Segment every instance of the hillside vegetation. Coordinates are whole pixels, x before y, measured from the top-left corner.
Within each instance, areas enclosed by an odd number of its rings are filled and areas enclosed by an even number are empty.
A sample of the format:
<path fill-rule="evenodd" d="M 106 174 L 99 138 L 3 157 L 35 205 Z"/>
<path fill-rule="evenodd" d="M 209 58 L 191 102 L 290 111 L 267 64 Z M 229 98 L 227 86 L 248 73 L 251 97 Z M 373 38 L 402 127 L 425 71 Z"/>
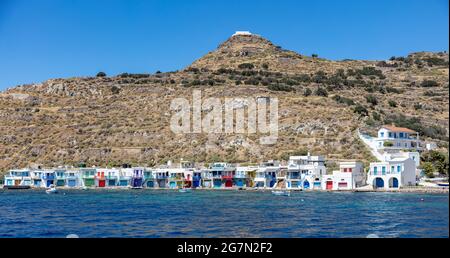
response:
<path fill-rule="evenodd" d="M 17 86 L 0 93 L 0 170 L 39 164 L 46 166 L 85 163 L 89 165 L 116 166 L 124 163 L 151 165 L 181 158 L 202 162 L 223 160 L 229 162 L 257 162 L 269 159 L 285 159 L 291 154 L 311 153 L 326 155 L 329 160 L 351 159 L 372 160 L 371 156 L 355 135 L 357 128 L 373 134 L 380 125 L 387 123 L 408 127 L 420 132 L 422 139 L 436 141 L 442 150 L 447 151 L 449 130 L 448 53 L 415 52 L 405 57 L 394 57 L 384 61 L 370 61 L 354 60 L 332 61 L 315 56 L 310 57 L 286 50 L 257 35 L 232 37 L 223 43 L 214 51 L 207 54 L 181 71 L 151 74 L 133 74 L 125 73 L 110 77 L 100 72 L 96 77 L 60 79 L 52 79 L 38 84 Z M 193 89 L 201 89 L 204 97 L 279 97 L 279 139 L 273 146 L 259 145 L 259 134 L 175 134 L 171 132 L 169 124 L 172 113 L 170 109 L 171 100 L 178 97 L 191 98 Z"/>

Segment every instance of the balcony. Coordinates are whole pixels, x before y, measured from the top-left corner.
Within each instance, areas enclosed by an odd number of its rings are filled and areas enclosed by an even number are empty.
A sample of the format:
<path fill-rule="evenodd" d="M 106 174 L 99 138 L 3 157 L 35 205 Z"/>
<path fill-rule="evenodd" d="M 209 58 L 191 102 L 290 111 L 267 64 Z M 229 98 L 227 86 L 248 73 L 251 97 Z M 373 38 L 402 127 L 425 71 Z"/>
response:
<path fill-rule="evenodd" d="M 166 175 L 158 175 L 157 174 L 156 179 L 166 179 L 169 177 Z"/>
<path fill-rule="evenodd" d="M 54 180 L 55 178 L 55 176 L 53 175 L 44 175 L 43 174 L 42 179 L 47 180 Z"/>
<path fill-rule="evenodd" d="M 199 181 L 203 178 L 201 176 L 193 176 L 193 181 Z"/>
<path fill-rule="evenodd" d="M 370 173 L 368 174 L 376 176 L 386 175 L 393 174 L 398 174 L 402 172 L 392 171 L 393 172 L 389 171 L 374 171 L 372 170 L 368 172 Z"/>

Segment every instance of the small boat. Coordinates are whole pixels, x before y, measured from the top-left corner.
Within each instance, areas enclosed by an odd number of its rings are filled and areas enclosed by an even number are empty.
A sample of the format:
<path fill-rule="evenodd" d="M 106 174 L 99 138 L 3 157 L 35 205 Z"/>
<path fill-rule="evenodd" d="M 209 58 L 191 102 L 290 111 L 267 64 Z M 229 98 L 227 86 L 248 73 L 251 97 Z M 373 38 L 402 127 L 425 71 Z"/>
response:
<path fill-rule="evenodd" d="M 46 189 L 46 193 L 49 194 L 53 194 L 58 192 L 58 190 L 57 190 L 55 185 L 51 184 L 53 185 L 50 185 L 48 189 Z"/>
<path fill-rule="evenodd" d="M 80 189 L 84 190 L 88 190 L 89 188 L 85 186 L 84 186 Z"/>
<path fill-rule="evenodd" d="M 177 190 L 180 192 L 183 193 L 191 192 L 191 189 L 187 188 L 181 188 Z"/>
<path fill-rule="evenodd" d="M 280 196 L 290 196 L 290 191 L 278 190 L 273 190 L 272 193 L 273 195 Z"/>
<path fill-rule="evenodd" d="M 438 182 L 437 185 L 443 187 L 449 187 L 449 183 L 447 182 Z"/>

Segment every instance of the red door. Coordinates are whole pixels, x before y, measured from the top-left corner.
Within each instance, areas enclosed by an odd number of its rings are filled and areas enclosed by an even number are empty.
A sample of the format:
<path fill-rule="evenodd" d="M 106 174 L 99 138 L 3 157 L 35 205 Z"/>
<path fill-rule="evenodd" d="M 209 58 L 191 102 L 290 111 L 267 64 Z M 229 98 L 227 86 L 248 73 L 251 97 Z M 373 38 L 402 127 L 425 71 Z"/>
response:
<path fill-rule="evenodd" d="M 333 186 L 333 182 L 331 181 L 327 181 L 326 184 L 326 189 L 328 190 L 332 190 Z"/>
<path fill-rule="evenodd" d="M 99 187 L 105 187 L 105 184 L 106 180 L 99 180 Z"/>
<path fill-rule="evenodd" d="M 225 187 L 232 187 L 232 181 L 231 180 L 227 180 L 225 183 Z"/>

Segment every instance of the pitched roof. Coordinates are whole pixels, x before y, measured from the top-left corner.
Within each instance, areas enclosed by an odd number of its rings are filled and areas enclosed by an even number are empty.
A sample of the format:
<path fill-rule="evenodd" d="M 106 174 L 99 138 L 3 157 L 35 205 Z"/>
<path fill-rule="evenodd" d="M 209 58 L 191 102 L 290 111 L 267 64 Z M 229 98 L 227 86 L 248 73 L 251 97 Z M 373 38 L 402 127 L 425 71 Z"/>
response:
<path fill-rule="evenodd" d="M 381 128 L 384 128 L 394 132 L 404 132 L 411 133 L 415 133 L 417 132 L 408 128 L 401 127 L 397 127 L 392 125 L 385 125 Z"/>

